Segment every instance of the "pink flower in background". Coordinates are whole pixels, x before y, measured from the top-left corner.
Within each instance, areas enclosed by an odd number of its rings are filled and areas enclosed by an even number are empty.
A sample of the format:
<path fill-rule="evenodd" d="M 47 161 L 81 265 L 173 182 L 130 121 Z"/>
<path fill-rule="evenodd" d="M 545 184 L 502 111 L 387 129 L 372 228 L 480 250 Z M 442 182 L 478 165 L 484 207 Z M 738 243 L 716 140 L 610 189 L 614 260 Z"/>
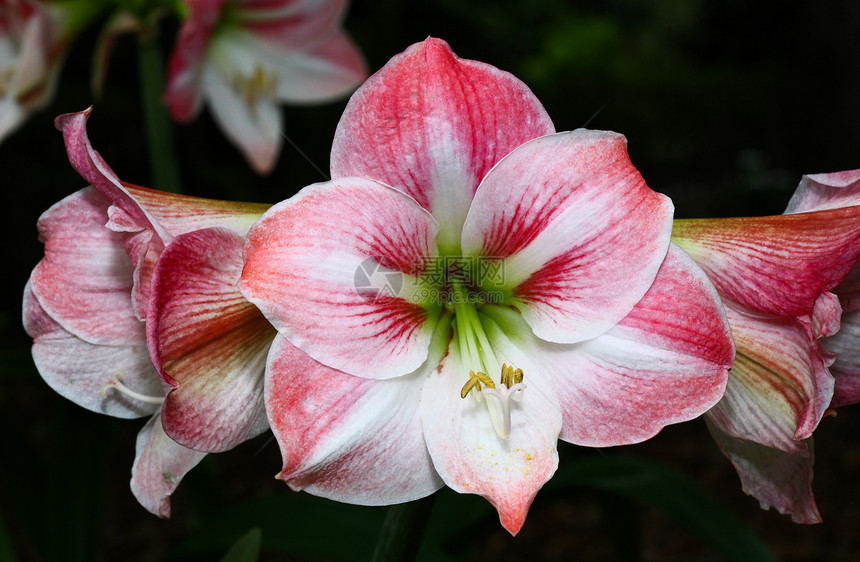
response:
<path fill-rule="evenodd" d="M 445 484 L 459 492 L 481 494 L 497 508 L 502 525 L 514 535 L 522 526 L 532 499 L 557 468 L 557 439 L 594 447 L 632 443 L 650 438 L 665 425 L 698 417 L 721 397 L 734 351 L 718 296 L 690 258 L 669 242 L 672 206 L 668 199 L 650 190 L 628 158 L 625 139 L 616 133 L 581 130 L 557 134 L 539 101 L 518 79 L 487 64 L 458 59 L 443 40 L 427 39 L 394 58 L 354 94 L 338 127 L 332 154 L 333 181 L 312 186 L 266 212 L 249 233 L 240 289 L 279 330 L 268 359 L 265 389 L 268 414 L 285 462 L 279 476 L 293 488 L 345 502 L 373 505 L 399 503 L 426 496 Z"/>
<path fill-rule="evenodd" d="M 340 0 L 187 0 L 188 16 L 179 33 L 168 67 L 166 101 L 174 118 L 180 121 L 189 121 L 198 113 L 204 98 L 221 129 L 240 149 L 258 173 L 268 173 L 273 169 L 283 141 L 283 120 L 279 103 L 305 104 L 325 102 L 343 96 L 356 87 L 367 75 L 362 56 L 339 26 L 348 2 Z"/>
<path fill-rule="evenodd" d="M 835 382 L 828 369 L 834 357 L 823 348 L 821 338 L 833 335 L 839 329 L 841 310 L 838 299 L 830 291 L 844 279 L 860 255 L 860 206 L 801 214 L 751 218 L 675 220 L 672 240 L 686 250 L 708 275 L 724 301 L 737 352 L 724 398 L 705 417 L 712 435 L 738 471 L 746 492 L 757 498 L 765 509 L 772 506 L 801 524 L 821 521 L 811 489 L 813 458 L 812 434 L 831 402 Z"/>
<path fill-rule="evenodd" d="M 131 486 L 142 506 L 163 517 L 170 516 L 169 497 L 183 476 L 208 452 L 222 451 L 267 429 L 262 397 L 262 377 L 265 357 L 274 332 L 259 312 L 239 295 L 236 285 L 241 269 L 241 250 L 245 232 L 268 206 L 207 200 L 164 193 L 121 182 L 90 144 L 86 132 L 87 111 L 58 117 L 72 166 L 93 185 L 65 198 L 43 214 L 38 225 L 46 253 L 32 273 L 24 294 L 24 324 L 34 341 L 33 357 L 40 374 L 55 391 L 89 410 L 125 418 L 153 415 L 138 436 Z"/>
<path fill-rule="evenodd" d="M 50 3 L 33 0 L 0 0 L 0 142 L 20 126 L 29 114 L 41 108 L 51 100 L 55 91 L 60 67 L 72 38 L 80 24 L 81 10 L 86 7 L 80 3 Z"/>

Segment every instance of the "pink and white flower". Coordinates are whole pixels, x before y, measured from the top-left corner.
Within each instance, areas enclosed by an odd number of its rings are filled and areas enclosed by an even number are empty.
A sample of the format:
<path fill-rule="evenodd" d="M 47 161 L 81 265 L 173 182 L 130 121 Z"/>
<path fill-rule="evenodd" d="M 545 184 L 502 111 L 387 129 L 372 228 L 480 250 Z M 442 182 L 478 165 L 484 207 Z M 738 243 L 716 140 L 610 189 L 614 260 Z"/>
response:
<path fill-rule="evenodd" d="M 836 358 L 829 370 L 835 378 L 834 396 L 830 406 L 835 408 L 860 402 L 860 267 L 855 265 L 844 280 L 832 290 L 839 297 L 842 313 L 839 330 L 835 335 L 822 339 L 822 346 Z M 804 213 L 832 209 L 838 209 L 860 205 L 860 169 L 829 173 L 804 175 L 786 210 L 786 214 Z"/>
<path fill-rule="evenodd" d="M 445 484 L 460 492 L 483 495 L 497 508 L 502 525 L 514 535 L 522 527 L 532 499 L 557 468 L 557 439 L 588 446 L 618 445 L 646 440 L 668 424 L 693 419 L 721 397 L 734 351 L 718 296 L 691 259 L 669 242 L 673 207 L 667 198 L 650 190 L 628 158 L 625 139 L 616 133 L 580 130 L 557 134 L 539 102 L 520 80 L 487 64 L 457 58 L 445 42 L 430 38 L 394 58 L 354 94 L 337 129 L 332 155 L 332 181 L 311 186 L 266 212 L 249 232 L 240 289 L 279 330 L 268 359 L 265 388 L 268 416 L 285 461 L 279 476 L 293 488 L 345 502 L 375 505 L 398 503 L 426 496 Z"/>
<path fill-rule="evenodd" d="M 34 339 L 33 358 L 42 377 L 56 392 L 92 411 L 125 418 L 153 416 L 138 436 L 131 486 L 142 506 L 163 517 L 170 516 L 169 497 L 183 476 L 208 452 L 222 451 L 267 429 L 262 400 L 263 363 L 274 332 L 262 316 L 239 295 L 236 285 L 241 269 L 244 234 L 268 206 L 199 199 L 155 191 L 121 182 L 88 141 L 85 127 L 89 111 L 59 116 L 57 126 L 62 129 L 72 166 L 92 185 L 65 198 L 43 214 L 38 223 L 46 254 L 33 271 L 24 294 L 24 325 Z"/>
<path fill-rule="evenodd" d="M 748 218 L 675 220 L 672 240 L 687 251 L 708 276 L 723 299 L 737 352 L 724 398 L 705 416 L 712 435 L 739 473 L 745 491 L 759 500 L 763 508 L 773 507 L 800 523 L 813 523 L 821 520 L 811 489 L 813 457 L 812 435 L 831 403 L 835 383 L 829 369 L 834 357 L 822 347 L 820 339 L 834 334 L 840 328 L 840 302 L 830 291 L 846 277 L 860 254 L 860 207 L 848 207 L 810 213 Z"/>
<path fill-rule="evenodd" d="M 357 86 L 366 76 L 365 64 L 357 49 L 339 26 L 347 5 L 345 0 L 186 0 L 188 16 L 181 29 L 168 65 L 168 82 L 165 98 L 173 118 L 183 122 L 192 119 L 199 111 L 205 98 L 216 121 L 230 140 L 236 144 L 258 173 L 268 173 L 273 169 L 283 141 L 283 119 L 278 104 L 283 103 L 304 104 L 325 102 L 343 96 Z"/>
<path fill-rule="evenodd" d="M 73 2 L 48 3 L 36 0 L 0 0 L 0 142 L 17 129 L 31 113 L 41 108 L 51 100 L 55 91 L 60 67 L 72 39 L 86 18 L 85 13 L 91 10 L 85 3 Z"/>

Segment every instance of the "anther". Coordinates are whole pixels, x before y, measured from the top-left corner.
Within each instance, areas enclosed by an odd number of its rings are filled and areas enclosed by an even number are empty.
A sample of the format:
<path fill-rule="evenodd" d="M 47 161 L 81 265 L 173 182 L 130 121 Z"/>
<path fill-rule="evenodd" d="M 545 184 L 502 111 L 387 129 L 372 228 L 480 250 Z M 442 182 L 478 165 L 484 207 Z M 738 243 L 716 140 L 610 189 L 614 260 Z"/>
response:
<path fill-rule="evenodd" d="M 476 372 L 470 370 L 470 377 L 461 390 L 460 397 L 464 399 L 474 387 L 478 393 L 482 390 L 481 384 L 483 384 L 489 388 L 495 388 L 495 383 L 488 375 L 480 371 Z"/>

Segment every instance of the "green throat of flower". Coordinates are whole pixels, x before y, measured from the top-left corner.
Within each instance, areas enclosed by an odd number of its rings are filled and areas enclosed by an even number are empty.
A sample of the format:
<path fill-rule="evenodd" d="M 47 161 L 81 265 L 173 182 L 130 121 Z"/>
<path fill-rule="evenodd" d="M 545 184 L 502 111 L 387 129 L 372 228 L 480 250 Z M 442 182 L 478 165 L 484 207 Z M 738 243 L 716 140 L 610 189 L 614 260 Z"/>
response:
<path fill-rule="evenodd" d="M 486 408 L 494 429 L 500 438 L 508 440 L 511 430 L 511 421 L 512 401 L 521 401 L 526 386 L 523 382 L 523 371 L 499 362 L 494 353 L 483 323 L 488 320 L 479 310 L 478 306 L 469 299 L 468 289 L 455 283 L 452 302 L 447 305 L 454 313 L 453 322 L 457 341 L 464 363 L 469 366 L 469 378 L 461 389 L 460 396 L 465 400 L 470 394 L 476 407 L 483 403 Z M 489 373 L 499 373 L 496 381 Z"/>

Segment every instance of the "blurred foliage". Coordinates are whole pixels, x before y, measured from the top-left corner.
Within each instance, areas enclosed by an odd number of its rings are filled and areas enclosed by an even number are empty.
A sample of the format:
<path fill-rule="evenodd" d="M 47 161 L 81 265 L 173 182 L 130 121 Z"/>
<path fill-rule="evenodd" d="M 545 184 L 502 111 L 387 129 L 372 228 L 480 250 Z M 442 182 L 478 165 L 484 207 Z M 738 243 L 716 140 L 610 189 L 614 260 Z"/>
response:
<path fill-rule="evenodd" d="M 706 0 L 648 1 L 472 0 L 354 2 L 345 23 L 375 70 L 409 45 L 430 35 L 446 39 L 458 55 L 490 63 L 523 79 L 541 99 L 560 131 L 585 126 L 620 131 L 628 137 L 631 156 L 651 187 L 672 196 L 681 217 L 780 213 L 801 174 L 860 167 L 860 4 L 849 2 Z M 123 180 L 152 187 L 142 121 L 134 37 L 122 37 L 115 47 L 102 96 L 95 99 L 89 88 L 95 32 L 78 39 L 65 65 L 56 100 L 0 146 L 7 287 L 0 316 L 0 418 L 6 450 L 0 469 L 0 560 L 209 560 L 252 552 L 259 539 L 260 560 L 368 560 L 386 510 L 343 505 L 292 492 L 271 477 L 281 465 L 277 448 L 265 435 L 226 454 L 211 456 L 189 474 L 174 497 L 173 520 L 160 520 L 138 507 L 127 487 L 136 433 L 143 422 L 108 419 L 82 410 L 54 394 L 40 379 L 29 357 L 29 341 L 20 324 L 21 292 L 42 251 L 34 228 L 39 215 L 53 203 L 85 185 L 66 160 L 61 136 L 51 125 L 55 115 L 96 106 L 88 127 L 92 142 Z M 803 528 L 745 498 L 731 469 L 696 423 L 669 429 L 651 442 L 627 449 L 693 475 L 689 482 L 672 471 L 607 455 L 577 463 L 584 451 L 565 446 L 563 471 L 539 494 L 523 531 L 514 539 L 503 532 L 486 500 L 440 491 L 420 553 L 420 560 L 570 559 L 571 551 L 581 560 L 718 559 L 766 559 L 751 533 L 695 486 L 695 481 L 726 502 L 785 560 L 851 559 L 859 546 L 849 523 L 857 514 L 860 455 L 851 434 L 860 424 L 851 410 L 823 422 L 816 469 L 817 494 L 826 524 Z M 183 185 L 188 193 L 218 198 L 276 202 L 325 177 L 332 138 L 344 101 L 324 106 L 285 108 L 287 142 L 277 168 L 269 177 L 257 177 L 205 113 L 189 125 L 172 125 Z M 169 52 L 178 22 L 163 19 L 157 40 L 163 54 Z"/>

